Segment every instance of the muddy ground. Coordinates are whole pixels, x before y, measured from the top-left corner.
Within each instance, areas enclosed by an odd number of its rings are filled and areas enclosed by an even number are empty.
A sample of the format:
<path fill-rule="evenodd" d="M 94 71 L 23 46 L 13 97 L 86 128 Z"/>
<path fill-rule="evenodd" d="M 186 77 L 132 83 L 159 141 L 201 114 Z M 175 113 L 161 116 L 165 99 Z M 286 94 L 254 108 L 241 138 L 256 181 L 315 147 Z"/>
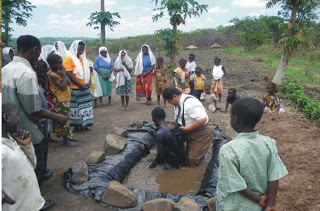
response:
<path fill-rule="evenodd" d="M 277 210 L 320 210 L 320 149 L 319 145 L 320 135 L 320 126 L 318 122 L 306 119 L 295 109 L 290 101 L 284 99 L 283 103 L 286 109 L 286 114 L 269 114 L 264 116 L 257 127 L 261 134 L 267 135 L 276 139 L 280 156 L 289 171 L 289 175 L 280 180 L 280 185 L 277 200 Z M 106 136 L 115 126 L 120 127 L 130 124 L 135 120 L 140 120 L 151 121 L 150 111 L 156 106 L 154 95 L 152 106 L 145 105 L 145 101 L 138 102 L 134 101 L 134 97 L 130 98 L 130 111 L 121 111 L 121 106 L 120 97 L 115 95 L 115 90 L 112 97 L 113 105 L 110 106 L 106 105 L 106 98 L 100 107 L 94 109 L 94 125 L 91 132 L 75 133 L 75 138 L 80 139 L 79 146 L 73 148 L 62 146 L 49 147 L 48 167 L 54 171 L 54 176 L 50 180 L 46 181 L 41 189 L 45 198 L 55 200 L 56 206 L 51 210 L 56 211 L 75 210 L 79 211 L 84 210 L 94 211 L 111 209 L 99 205 L 92 197 L 85 197 L 72 194 L 62 186 L 62 181 L 63 173 L 76 163 L 85 160 L 87 156 L 92 150 L 96 150 L 102 148 Z M 227 74 L 224 80 L 224 91 L 231 87 L 235 87 L 240 94 L 261 99 L 265 91 L 266 84 L 273 75 L 275 71 L 269 67 L 237 55 L 226 53 L 222 50 L 200 49 L 202 50 L 184 51 L 179 57 L 187 58 L 189 53 L 196 53 L 196 63 L 202 66 L 204 70 L 211 70 L 214 56 L 220 56 L 223 64 L 227 70 Z M 209 114 L 213 122 L 220 119 L 229 121 L 229 113 L 218 112 Z M 169 105 L 165 109 L 167 113 L 167 120 L 173 120 L 173 106 Z M 166 186 L 172 189 L 167 189 L 165 184 L 162 184 L 160 191 L 174 191 L 171 184 Z M 141 175 L 152 175 L 152 171 L 146 168 L 141 171 Z M 160 182 L 163 183 L 169 182 L 170 177 L 162 176 Z M 224 103 L 226 95 L 224 94 L 222 100 L 218 105 L 224 108 Z M 193 173 L 195 180 L 199 180 L 199 176 L 196 169 Z M 128 54 L 134 59 L 136 54 Z M 156 51 L 155 56 L 159 55 Z M 145 180 L 143 176 L 140 177 Z"/>

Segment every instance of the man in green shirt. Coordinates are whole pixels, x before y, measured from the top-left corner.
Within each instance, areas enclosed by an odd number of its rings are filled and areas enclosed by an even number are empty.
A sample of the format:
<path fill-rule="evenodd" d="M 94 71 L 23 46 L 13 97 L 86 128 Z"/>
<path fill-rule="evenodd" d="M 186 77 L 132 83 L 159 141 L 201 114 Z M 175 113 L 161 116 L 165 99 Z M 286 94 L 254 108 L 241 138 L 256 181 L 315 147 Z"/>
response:
<path fill-rule="evenodd" d="M 263 114 L 264 107 L 258 100 L 251 98 L 244 98 L 237 101 L 232 105 L 231 114 L 231 125 L 238 134 L 236 138 L 228 143 L 221 147 L 219 157 L 219 176 L 216 194 L 216 210 L 236 210 L 261 211 L 262 209 L 270 211 L 275 209 L 275 203 L 279 182 L 278 180 L 288 174 L 286 169 L 278 154 L 275 140 L 259 134 L 255 129 L 255 125 L 259 122 Z"/>

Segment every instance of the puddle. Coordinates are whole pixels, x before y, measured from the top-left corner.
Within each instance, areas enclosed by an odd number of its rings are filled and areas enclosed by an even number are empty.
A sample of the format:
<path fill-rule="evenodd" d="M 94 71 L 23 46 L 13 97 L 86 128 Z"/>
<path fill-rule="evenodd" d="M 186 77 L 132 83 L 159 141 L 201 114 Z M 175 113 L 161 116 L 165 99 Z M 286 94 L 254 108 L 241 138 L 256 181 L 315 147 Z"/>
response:
<path fill-rule="evenodd" d="M 145 190 L 149 191 L 160 192 L 168 192 L 174 194 L 182 194 L 191 193 L 196 194 L 198 191 L 201 184 L 202 179 L 204 175 L 207 164 L 209 161 L 211 153 L 207 153 L 207 154 L 203 163 L 201 166 L 194 168 L 184 168 L 177 170 L 165 170 L 161 165 L 156 167 L 153 169 L 148 168 L 151 163 L 147 160 L 154 159 L 156 156 L 156 147 L 150 150 L 150 154 L 145 157 L 138 163 L 131 170 L 129 174 L 126 178 L 123 183 L 127 187 L 131 187 Z"/>

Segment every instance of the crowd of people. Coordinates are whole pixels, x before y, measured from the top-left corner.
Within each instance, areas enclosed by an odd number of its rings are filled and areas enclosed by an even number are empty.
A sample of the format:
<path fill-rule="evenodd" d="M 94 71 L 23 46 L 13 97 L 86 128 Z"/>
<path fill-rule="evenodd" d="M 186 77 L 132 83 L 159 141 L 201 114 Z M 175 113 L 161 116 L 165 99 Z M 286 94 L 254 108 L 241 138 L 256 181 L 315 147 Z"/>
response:
<path fill-rule="evenodd" d="M 61 137 L 65 146 L 73 147 L 80 145 L 73 135 L 73 131 L 90 131 L 93 124 L 93 102 L 95 107 L 102 103 L 103 97 L 107 97 L 108 104 L 112 104 L 112 83 L 116 80 L 116 93 L 121 99 L 121 111 L 129 110 L 129 96 L 133 96 L 133 77 L 135 77 L 136 101 L 146 98 L 146 105 L 152 105 L 152 89 L 154 80 L 158 106 L 152 110 L 152 119 L 156 127 L 157 158 L 151 163 L 150 169 L 162 164 L 165 169 L 176 169 L 187 166 L 192 167 L 199 166 L 214 140 L 214 128 L 206 111 L 214 112 L 221 109 L 217 105 L 223 93 L 223 77 L 226 71 L 219 58 L 215 58 L 211 74 L 213 78 L 211 83 L 202 73 L 202 68 L 195 63 L 195 55 L 190 53 L 188 61 L 183 58 L 179 60 L 179 66 L 170 73 L 161 56 L 156 58 L 148 45 L 144 44 L 135 60 L 135 67 L 126 50 L 120 50 L 115 61 L 110 57 L 107 47 L 99 47 L 97 58 L 92 61 L 87 58 L 85 41 L 75 40 L 67 51 L 63 42 L 58 41 L 51 45 L 42 46 L 36 37 L 28 35 L 17 38 L 17 55 L 15 56 L 12 48 L 3 48 L 2 90 L 3 96 L 2 110 L 3 182 L 3 210 L 19 210 L 26 207 L 31 208 L 26 210 L 45 210 L 54 206 L 54 201 L 43 199 L 39 189 L 44 181 L 52 177 L 53 173 L 47 166 L 48 146 L 58 144 L 50 135 L 54 133 L 57 137 Z M 267 211 L 274 208 L 279 179 L 288 173 L 278 155 L 274 139 L 260 135 L 254 128 L 260 120 L 263 113 L 274 112 L 284 113 L 276 85 L 270 82 L 267 86 L 267 92 L 263 97 L 262 103 L 252 98 L 243 98 L 233 87 L 228 90 L 224 112 L 228 111 L 229 104 L 231 104 L 231 125 L 238 134 L 237 138 L 222 147 L 219 157 L 219 177 L 216 196 L 218 210 L 233 210 L 238 208 L 265 207 Z M 161 95 L 164 107 L 168 103 L 174 105 L 175 122 L 167 122 L 165 112 L 161 105 Z M 13 180 L 18 177 L 28 181 L 28 185 L 14 184 Z M 23 166 L 25 173 L 10 170 L 10 165 Z M 168 87 L 168 74 L 172 74 L 176 87 Z M 33 203 L 29 203 L 24 197 L 33 199 Z"/>

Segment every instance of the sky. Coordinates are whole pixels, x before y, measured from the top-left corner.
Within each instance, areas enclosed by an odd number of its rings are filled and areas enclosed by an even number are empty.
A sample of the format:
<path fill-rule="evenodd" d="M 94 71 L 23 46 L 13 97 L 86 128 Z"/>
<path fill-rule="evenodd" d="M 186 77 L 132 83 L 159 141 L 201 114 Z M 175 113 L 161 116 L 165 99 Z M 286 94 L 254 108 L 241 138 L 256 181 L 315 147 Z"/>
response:
<path fill-rule="evenodd" d="M 28 0 L 36 7 L 32 12 L 32 19 L 28 19 L 26 28 L 12 23 L 13 33 L 13 37 L 19 37 L 20 35 L 29 34 L 39 37 L 86 37 L 99 38 L 99 31 L 87 26 L 88 18 L 92 12 L 100 11 L 100 0 Z M 152 34 L 159 29 L 170 28 L 169 19 L 167 15 L 155 22 L 152 21 L 152 16 L 157 13 L 153 10 L 156 4 L 150 0 L 105 0 L 105 11 L 118 12 L 122 18 L 116 19 L 121 23 L 112 30 L 106 29 L 106 38 L 117 38 L 147 34 Z M 276 15 L 280 8 L 277 6 L 270 9 L 266 9 L 266 0 L 198 0 L 199 4 L 208 4 L 208 12 L 204 12 L 200 17 L 187 18 L 186 25 L 181 25 L 177 28 L 185 32 L 189 32 L 197 29 L 210 28 L 214 28 L 220 25 L 230 25 L 229 21 L 236 17 L 243 18 L 247 16 L 272 15 Z"/>

